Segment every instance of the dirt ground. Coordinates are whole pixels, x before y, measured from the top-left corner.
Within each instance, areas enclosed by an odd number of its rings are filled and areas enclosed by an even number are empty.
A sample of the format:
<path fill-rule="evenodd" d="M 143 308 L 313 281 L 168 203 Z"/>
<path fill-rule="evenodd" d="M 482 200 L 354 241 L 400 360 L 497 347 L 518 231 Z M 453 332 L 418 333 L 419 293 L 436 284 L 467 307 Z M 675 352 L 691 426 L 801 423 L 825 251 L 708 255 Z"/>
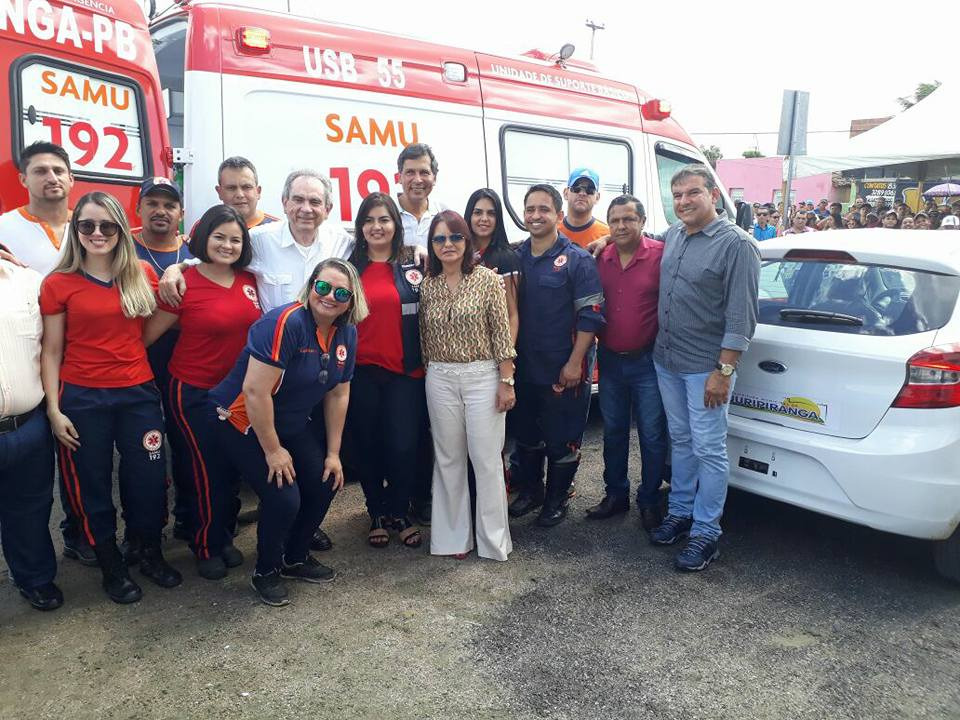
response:
<path fill-rule="evenodd" d="M 607 521 L 586 521 L 583 510 L 602 496 L 599 423 L 593 418 L 569 519 L 554 530 L 536 528 L 529 517 L 512 524 L 515 550 L 509 562 L 437 558 L 393 544 L 379 552 L 365 545 L 367 524 L 359 486 L 347 486 L 324 525 L 336 546 L 321 558 L 341 573 L 331 586 L 293 585 L 289 607 L 277 609 L 260 604 L 249 587 L 256 531 L 246 526 L 237 541 L 248 561 L 222 582 L 198 579 L 184 544 L 168 540 L 167 556 L 186 575 L 182 587 L 165 591 L 144 580 L 144 600 L 133 606 L 116 606 L 101 594 L 98 571 L 63 560 L 58 578 L 67 602 L 57 613 L 34 612 L 0 574 L 0 718 L 318 718 L 635 718 L 692 719 L 960 718 L 960 588 L 936 578 L 925 544 L 858 528 L 734 491 L 728 501 L 720 559 L 704 574 L 678 575 L 670 566 L 675 550 L 650 547 L 640 529 L 636 512 Z"/>

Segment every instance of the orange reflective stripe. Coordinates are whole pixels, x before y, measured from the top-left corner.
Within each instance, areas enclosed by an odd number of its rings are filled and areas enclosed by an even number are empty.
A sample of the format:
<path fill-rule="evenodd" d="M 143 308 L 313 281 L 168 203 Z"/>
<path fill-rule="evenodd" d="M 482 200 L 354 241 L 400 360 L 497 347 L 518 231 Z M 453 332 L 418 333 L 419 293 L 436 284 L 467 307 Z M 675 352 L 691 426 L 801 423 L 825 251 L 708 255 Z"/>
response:
<path fill-rule="evenodd" d="M 296 304 L 283 311 L 277 320 L 274 333 L 273 342 L 271 350 L 271 359 L 278 363 L 279 360 L 282 342 L 283 334 L 287 320 L 291 314 L 303 306 Z"/>

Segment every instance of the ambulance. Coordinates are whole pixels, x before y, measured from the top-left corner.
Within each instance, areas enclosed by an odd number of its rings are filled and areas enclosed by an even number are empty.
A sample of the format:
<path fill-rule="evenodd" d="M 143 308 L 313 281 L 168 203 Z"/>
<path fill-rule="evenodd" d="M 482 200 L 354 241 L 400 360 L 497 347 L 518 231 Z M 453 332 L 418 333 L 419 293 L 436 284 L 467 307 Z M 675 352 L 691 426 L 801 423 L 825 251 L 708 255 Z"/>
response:
<path fill-rule="evenodd" d="M 356 209 L 368 192 L 398 192 L 397 156 L 404 146 L 419 142 L 431 145 L 440 165 L 432 198 L 461 212 L 472 190 L 490 186 L 504 197 L 510 239 L 522 240 L 522 199 L 527 186 L 544 181 L 562 189 L 573 167 L 588 166 L 599 174 L 601 199 L 594 213 L 603 219 L 609 199 L 630 191 L 648 208 L 648 230 L 659 233 L 675 220 L 668 180 L 680 166 L 705 160 L 689 136 L 671 116 L 668 104 L 629 84 L 603 77 L 590 64 L 536 50 L 508 58 L 309 18 L 216 2 L 186 1 L 161 11 L 146 28 L 142 7 L 130 0 L 0 0 L 0 42 L 10 70 L 12 156 L 0 159 L 0 184 L 5 206 L 26 201 L 12 165 L 21 147 L 35 139 L 52 139 L 64 145 L 73 159 L 80 194 L 96 185 L 122 196 L 129 208 L 132 188 L 145 176 L 174 174 L 184 189 L 187 228 L 218 199 L 216 169 L 224 158 L 239 154 L 255 162 L 263 190 L 261 209 L 280 216 L 283 179 L 294 169 L 309 167 L 330 176 L 333 186 L 332 219 L 352 228 Z M 724 193 L 722 203 L 729 213 L 730 201 Z"/>
<path fill-rule="evenodd" d="M 6 82 L 0 85 L 0 106 L 11 108 L 8 113 L 0 113 L 0 135 L 9 139 L 0 148 L 0 202 L 3 212 L 27 204 L 27 192 L 18 182 L 16 161 L 23 147 L 41 139 L 62 145 L 70 156 L 76 180 L 72 200 L 94 189 L 110 191 L 133 214 L 139 184 L 146 176 L 169 175 L 173 169 L 163 99 L 148 26 L 143 7 L 132 1 L 112 2 L 101 0 L 0 0 L 0 62 L 8 68 Z"/>

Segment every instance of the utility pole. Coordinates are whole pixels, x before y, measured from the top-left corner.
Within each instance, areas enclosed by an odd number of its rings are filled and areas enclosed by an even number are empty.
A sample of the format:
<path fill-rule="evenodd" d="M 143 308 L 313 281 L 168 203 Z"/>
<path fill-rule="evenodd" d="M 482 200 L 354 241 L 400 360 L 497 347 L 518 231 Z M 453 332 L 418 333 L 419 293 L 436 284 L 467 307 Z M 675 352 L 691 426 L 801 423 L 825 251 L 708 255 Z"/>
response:
<path fill-rule="evenodd" d="M 605 24 L 595 24 L 592 20 L 588 19 L 585 24 L 591 29 L 590 55 L 589 57 L 592 62 L 594 55 L 594 42 L 595 34 L 597 30 L 605 30 Z"/>

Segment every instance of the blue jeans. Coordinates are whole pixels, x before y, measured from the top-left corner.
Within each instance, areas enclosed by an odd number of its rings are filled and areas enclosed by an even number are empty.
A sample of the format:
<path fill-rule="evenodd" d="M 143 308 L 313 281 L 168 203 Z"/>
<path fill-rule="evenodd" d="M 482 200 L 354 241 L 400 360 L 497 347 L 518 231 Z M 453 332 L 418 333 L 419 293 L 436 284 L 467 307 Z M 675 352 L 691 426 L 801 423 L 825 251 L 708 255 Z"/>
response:
<path fill-rule="evenodd" d="M 705 408 L 703 399 L 706 380 L 711 373 L 675 373 L 656 364 L 656 371 L 671 438 L 672 462 L 671 491 L 669 497 L 669 514 L 681 517 L 693 517 L 691 536 L 705 536 L 715 541 L 721 534 L 720 522 L 727 492 L 729 466 L 726 445 L 728 404 L 715 408 Z M 730 388 L 734 385 L 735 377 L 731 377 Z"/>
<path fill-rule="evenodd" d="M 629 493 L 628 462 L 631 419 L 636 423 L 641 455 L 641 482 L 637 492 L 637 504 L 641 507 L 655 508 L 659 503 L 659 490 L 667 454 L 667 437 L 665 416 L 651 351 L 636 357 L 623 357 L 601 346 L 598 351 L 599 375 L 599 403 L 604 425 L 604 478 L 607 496 L 626 497 Z"/>

